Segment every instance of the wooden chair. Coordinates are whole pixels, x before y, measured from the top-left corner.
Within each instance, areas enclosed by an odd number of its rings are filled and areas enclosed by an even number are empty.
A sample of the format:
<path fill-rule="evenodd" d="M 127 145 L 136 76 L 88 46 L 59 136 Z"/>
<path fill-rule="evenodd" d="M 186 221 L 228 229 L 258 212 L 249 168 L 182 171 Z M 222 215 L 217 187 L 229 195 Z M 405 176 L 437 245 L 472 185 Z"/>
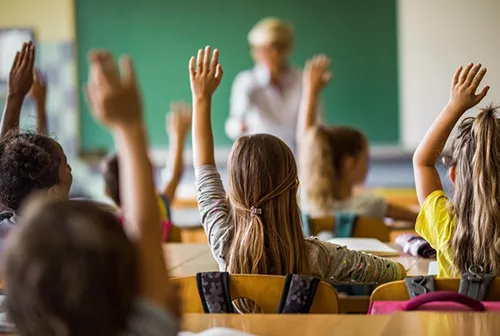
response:
<path fill-rule="evenodd" d="M 404 281 L 396 281 L 390 283 L 384 284 L 376 288 L 371 296 L 370 301 L 405 301 L 411 299 Z M 460 281 L 460 279 L 454 278 L 447 278 L 445 279 L 435 279 L 435 285 L 436 291 L 447 291 L 458 292 Z M 486 299 L 490 301 L 496 301 L 500 300 L 500 279 L 498 276 L 491 285 L 488 295 Z"/>
<path fill-rule="evenodd" d="M 365 217 L 358 217 L 354 225 L 352 237 L 359 238 L 372 238 L 377 239 L 383 242 L 390 242 L 390 237 L 391 230 L 382 219 L 376 219 Z M 322 231 L 334 232 L 335 217 L 324 217 L 322 218 L 311 218 L 310 222 L 312 236 Z"/>
<path fill-rule="evenodd" d="M 231 274 L 229 287 L 232 300 L 239 298 L 247 298 L 253 300 L 261 309 L 263 313 L 277 313 L 285 280 L 285 276 L 263 275 L 251 275 Z M 171 281 L 181 287 L 181 297 L 183 304 L 183 313 L 204 313 L 199 295 L 195 276 L 189 276 L 185 277 L 172 278 Z M 332 314 L 339 313 L 337 292 L 330 285 L 321 281 L 317 288 L 316 294 L 310 312 L 312 314 Z"/>

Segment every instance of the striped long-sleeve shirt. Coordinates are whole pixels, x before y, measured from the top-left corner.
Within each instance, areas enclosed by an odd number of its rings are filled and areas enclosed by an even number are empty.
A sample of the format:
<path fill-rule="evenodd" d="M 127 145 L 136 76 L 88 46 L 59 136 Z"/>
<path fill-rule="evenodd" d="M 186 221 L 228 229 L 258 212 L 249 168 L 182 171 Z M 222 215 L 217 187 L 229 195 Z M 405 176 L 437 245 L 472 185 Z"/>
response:
<path fill-rule="evenodd" d="M 404 277 L 402 266 L 397 263 L 381 258 L 350 250 L 344 247 L 310 238 L 306 238 L 310 271 L 311 275 L 317 276 L 324 280 L 332 278 L 338 281 L 347 281 L 351 280 L 369 283 L 381 283 L 399 280 Z M 233 225 L 229 219 L 229 206 L 221 178 L 215 166 L 207 165 L 196 168 L 197 195 L 202 224 L 207 235 L 210 247 L 221 271 L 226 270 L 226 258 L 233 236 Z"/>

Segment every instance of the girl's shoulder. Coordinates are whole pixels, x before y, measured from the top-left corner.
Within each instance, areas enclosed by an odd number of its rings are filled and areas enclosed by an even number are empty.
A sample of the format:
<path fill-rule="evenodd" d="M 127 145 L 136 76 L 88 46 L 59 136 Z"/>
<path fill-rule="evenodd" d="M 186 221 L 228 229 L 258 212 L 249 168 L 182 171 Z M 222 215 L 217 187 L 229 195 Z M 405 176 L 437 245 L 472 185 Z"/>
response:
<path fill-rule="evenodd" d="M 320 240 L 314 237 L 307 237 L 306 240 L 306 247 L 308 255 L 309 264 L 310 270 L 311 275 L 317 276 L 323 279 L 328 272 L 329 267 L 331 259 L 332 248 L 335 248 L 335 245 Z"/>

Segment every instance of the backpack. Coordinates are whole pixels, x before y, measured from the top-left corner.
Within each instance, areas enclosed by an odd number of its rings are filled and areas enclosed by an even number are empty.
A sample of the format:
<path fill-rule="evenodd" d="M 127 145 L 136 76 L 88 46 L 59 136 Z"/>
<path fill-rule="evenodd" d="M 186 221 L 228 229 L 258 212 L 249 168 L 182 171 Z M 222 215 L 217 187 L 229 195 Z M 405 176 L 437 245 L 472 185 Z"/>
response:
<path fill-rule="evenodd" d="M 390 314 L 397 311 L 414 311 L 418 310 L 433 311 L 472 311 L 476 312 L 493 311 L 500 311 L 500 302 L 490 301 L 484 301 L 489 291 L 491 284 L 495 278 L 495 274 L 483 274 L 483 268 L 479 266 L 472 266 L 461 278 L 458 293 L 447 291 L 435 291 L 435 280 L 433 276 L 419 276 L 405 279 L 405 283 L 410 297 L 409 301 L 375 301 L 370 304 L 368 314 Z"/>

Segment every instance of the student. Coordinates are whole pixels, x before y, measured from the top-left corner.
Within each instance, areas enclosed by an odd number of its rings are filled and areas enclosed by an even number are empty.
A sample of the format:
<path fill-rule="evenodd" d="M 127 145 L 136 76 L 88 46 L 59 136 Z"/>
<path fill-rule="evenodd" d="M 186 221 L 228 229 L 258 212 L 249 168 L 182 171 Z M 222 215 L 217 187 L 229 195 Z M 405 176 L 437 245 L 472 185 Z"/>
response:
<path fill-rule="evenodd" d="M 19 119 L 23 100 L 30 90 L 33 84 L 33 66 L 35 54 L 34 46 L 30 43 L 24 45 L 21 51 L 17 54 L 10 73 L 8 94 L 6 107 L 2 119 L 0 146 L 0 203 L 2 210 L 0 214 L 0 252 L 2 251 L 4 238 L 16 224 L 18 211 L 21 204 L 30 194 L 36 191 L 43 191 L 50 196 L 68 197 L 72 181 L 71 168 L 67 163 L 67 159 L 61 146 L 55 141 L 46 135 L 35 133 L 18 131 Z M 45 114 L 38 114 L 38 127 L 45 123 Z"/>
<path fill-rule="evenodd" d="M 239 138 L 233 146 L 228 163 L 229 185 L 227 197 L 220 177 L 215 166 L 213 139 L 211 124 L 211 99 L 222 78 L 222 69 L 218 61 L 218 49 L 214 50 L 212 58 L 208 46 L 204 51 L 200 49 L 197 58 L 191 58 L 189 66 L 193 103 L 193 150 L 199 208 L 201 213 L 202 223 L 208 237 L 209 244 L 221 270 L 227 270 L 232 273 L 285 275 L 291 273 L 315 275 L 323 279 L 334 278 L 340 281 L 356 280 L 362 282 L 386 282 L 405 278 L 405 270 L 400 264 L 313 239 L 303 239 L 300 211 L 297 200 L 298 182 L 296 163 L 290 148 L 281 140 L 274 136 L 266 134 L 258 134 Z"/>
<path fill-rule="evenodd" d="M 476 265 L 482 266 L 485 272 L 500 275 L 500 231 L 498 225 L 500 221 L 500 190 L 498 186 L 500 179 L 500 126 L 495 109 L 491 107 L 483 109 L 477 117 L 464 119 L 459 125 L 457 135 L 452 147 L 449 177 L 454 186 L 454 195 L 450 200 L 446 197 L 435 165 L 454 126 L 465 112 L 481 102 L 489 90 L 489 85 L 477 93 L 480 84 L 487 70 L 479 64 L 475 66 L 471 63 L 464 68 L 459 67 L 452 80 L 450 100 L 431 126 L 414 154 L 413 161 L 417 194 L 421 209 L 416 225 L 417 232 L 437 250 L 438 277 L 457 277 L 471 266 Z"/>
<path fill-rule="evenodd" d="M 183 155 L 185 140 L 191 125 L 192 114 L 191 107 L 185 103 L 176 103 L 172 105 L 172 112 L 167 118 L 167 129 L 170 139 L 169 143 L 170 145 L 169 151 L 173 165 L 171 177 L 164 189 L 157 197 L 157 202 L 160 209 L 163 236 L 163 240 L 166 241 L 171 223 L 169 216 L 170 212 L 170 205 L 174 198 L 176 190 L 182 177 L 184 170 L 184 159 Z M 102 167 L 105 184 L 105 194 L 112 199 L 115 205 L 119 208 L 121 207 L 120 188 L 119 160 L 117 155 L 112 155 L 103 162 L 103 167 Z"/>
<path fill-rule="evenodd" d="M 157 227 L 154 223 L 159 223 L 159 210 L 155 205 L 156 195 L 153 184 L 152 167 L 147 155 L 147 144 L 139 92 L 130 59 L 122 58 L 123 71 L 121 75 L 111 56 L 104 52 L 91 53 L 87 92 L 94 117 L 111 130 L 120 158 L 120 168 L 123 177 L 121 193 L 128 237 L 113 215 L 86 201 L 74 202 L 64 199 L 39 197 L 31 202 L 22 212 L 19 229 L 12 232 L 8 239 L 4 269 L 7 314 L 16 326 L 20 336 L 51 335 L 142 336 L 175 335 L 178 329 L 179 303 L 169 281 Z"/>
<path fill-rule="evenodd" d="M 304 201 L 308 214 L 315 217 L 325 217 L 332 216 L 338 213 L 351 213 L 366 217 L 383 219 L 387 217 L 396 220 L 409 222 L 413 225 L 417 217 L 417 213 L 408 209 L 388 203 L 382 198 L 366 193 L 356 195 L 354 191 L 355 187 L 365 182 L 368 170 L 369 159 L 368 150 L 369 146 L 366 138 L 363 133 L 353 128 L 344 126 L 326 127 L 317 125 L 316 107 L 320 92 L 332 76 L 329 71 L 330 61 L 326 56 L 317 56 L 306 63 L 304 74 L 305 88 L 303 92 L 303 100 L 298 132 L 298 138 L 303 139 L 299 155 L 301 166 L 301 180 L 304 185 Z"/>

